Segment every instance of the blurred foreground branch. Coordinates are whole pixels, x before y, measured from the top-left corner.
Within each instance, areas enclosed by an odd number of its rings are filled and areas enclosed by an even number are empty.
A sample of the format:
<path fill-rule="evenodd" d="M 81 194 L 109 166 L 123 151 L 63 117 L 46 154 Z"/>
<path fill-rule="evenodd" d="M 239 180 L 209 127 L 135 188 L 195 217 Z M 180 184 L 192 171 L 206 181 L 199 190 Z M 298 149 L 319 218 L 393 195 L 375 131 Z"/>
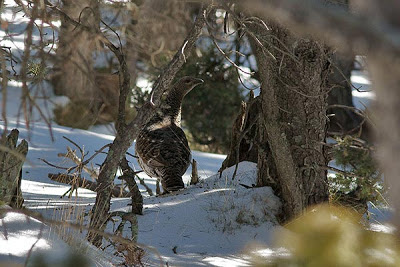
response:
<path fill-rule="evenodd" d="M 249 12 L 254 15 L 258 15 L 264 18 L 272 19 L 286 27 L 291 29 L 292 32 L 303 35 L 312 35 L 322 39 L 340 50 L 347 52 L 355 51 L 361 54 L 366 53 L 374 53 L 378 52 L 382 55 L 391 56 L 400 54 L 400 29 L 384 21 L 376 20 L 367 15 L 352 13 L 342 6 L 331 4 L 327 4 L 326 1 L 316 0 L 248 0 L 244 5 L 242 1 L 235 1 L 240 8 Z M 380 17 L 386 17 L 382 13 Z"/>

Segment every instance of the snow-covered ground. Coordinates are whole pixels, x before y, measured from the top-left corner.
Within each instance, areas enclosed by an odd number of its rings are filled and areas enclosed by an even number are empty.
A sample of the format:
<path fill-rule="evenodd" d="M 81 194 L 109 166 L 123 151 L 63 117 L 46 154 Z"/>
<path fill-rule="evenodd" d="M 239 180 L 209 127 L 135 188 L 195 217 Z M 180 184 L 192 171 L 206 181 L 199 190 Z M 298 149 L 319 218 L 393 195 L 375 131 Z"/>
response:
<path fill-rule="evenodd" d="M 233 168 L 226 170 L 221 177 L 215 175 L 225 156 L 193 151 L 193 157 L 198 163 L 198 169 L 201 181 L 197 186 L 191 186 L 175 195 L 156 197 L 144 197 L 144 214 L 138 217 L 138 242 L 155 248 L 158 254 L 150 254 L 145 257 L 147 263 L 159 264 L 159 254 L 164 262 L 168 262 L 170 266 L 223 265 L 240 266 L 247 262 L 239 256 L 241 251 L 249 242 L 268 243 L 272 231 L 277 224 L 275 214 L 279 208 L 280 202 L 273 194 L 271 188 L 249 189 L 242 185 L 250 186 L 256 182 L 256 164 L 246 162 L 240 163 L 236 179 L 232 181 Z M 47 173 L 58 173 L 56 169 L 49 166 L 39 159 L 44 159 L 52 163 L 63 166 L 72 166 L 56 155 L 66 150 L 66 146 L 72 145 L 61 136 L 65 136 L 84 146 L 89 155 L 102 146 L 110 142 L 114 137 L 81 130 L 75 130 L 53 125 L 54 142 L 50 141 L 47 125 L 36 122 L 30 135 L 28 160 L 23 169 L 22 189 L 26 207 L 40 212 L 49 218 L 71 220 L 75 217 L 69 213 L 89 210 L 95 199 L 95 193 L 85 189 L 78 189 L 78 198 L 73 194 L 71 198 L 60 198 L 70 187 L 47 179 Z M 24 262 L 32 245 L 40 238 L 34 247 L 35 253 L 48 250 L 52 253 L 61 253 L 66 251 L 66 246 L 57 233 L 34 219 L 27 219 L 21 214 L 8 213 L 1 221 L 0 230 L 7 229 L 8 236 L 0 239 L 0 261 L 11 261 Z M 129 210 L 130 199 L 113 199 L 112 210 Z M 155 180 L 143 175 L 147 184 L 155 191 Z M 189 183 L 191 170 L 190 167 L 184 177 L 185 183 Z M 20 138 L 27 138 L 27 130 L 20 128 Z M 102 163 L 104 156 L 100 155 L 93 163 Z M 96 257 L 96 264 L 105 265 Z M 10 130 L 15 125 L 10 120 Z M 141 191 L 145 191 L 144 187 L 140 187 Z M 133 165 L 138 166 L 135 160 Z M 93 251 L 91 255 L 96 255 Z"/>

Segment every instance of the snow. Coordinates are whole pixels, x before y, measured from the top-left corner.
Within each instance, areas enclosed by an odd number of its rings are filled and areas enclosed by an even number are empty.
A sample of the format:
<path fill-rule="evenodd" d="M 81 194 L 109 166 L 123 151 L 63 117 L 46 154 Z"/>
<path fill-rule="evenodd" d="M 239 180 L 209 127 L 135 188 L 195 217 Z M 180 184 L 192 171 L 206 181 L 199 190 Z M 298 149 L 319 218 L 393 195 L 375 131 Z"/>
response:
<path fill-rule="evenodd" d="M 229 262 L 241 265 L 245 260 L 238 257 L 237 253 L 249 242 L 255 241 L 260 242 L 269 242 L 271 231 L 276 228 L 278 224 L 275 215 L 280 208 L 280 202 L 269 187 L 261 188 L 247 188 L 239 184 L 251 186 L 256 182 L 256 164 L 248 162 L 240 162 L 235 180 L 231 180 L 235 166 L 225 170 L 220 179 L 219 174 L 205 179 L 198 185 L 189 187 L 183 191 L 169 196 L 147 198 L 145 203 L 143 216 L 139 216 L 139 242 L 158 247 L 158 252 L 171 264 L 181 266 L 204 266 L 204 262 L 208 263 Z M 172 251 L 176 246 L 177 255 Z"/>
<path fill-rule="evenodd" d="M 144 214 L 138 217 L 139 227 L 138 242 L 155 248 L 165 261 L 172 265 L 186 266 L 217 265 L 234 261 L 240 267 L 245 260 L 239 255 L 245 244 L 251 241 L 268 242 L 272 231 L 277 224 L 274 214 L 279 210 L 280 202 L 273 194 L 271 188 L 245 188 L 240 183 L 251 187 L 256 181 L 256 164 L 245 162 L 239 164 L 236 178 L 232 181 L 234 166 L 222 172 L 221 178 L 216 174 L 226 156 L 201 152 L 193 151 L 193 157 L 198 163 L 198 171 L 201 181 L 197 186 L 189 186 L 184 190 L 170 196 L 150 197 L 144 198 Z M 49 166 L 40 159 L 62 166 L 74 166 L 63 158 L 56 157 L 58 153 L 65 152 L 67 146 L 72 146 L 63 136 L 67 137 L 83 147 L 91 156 L 95 150 L 113 141 L 113 136 L 76 129 L 71 129 L 53 124 L 54 143 L 50 140 L 48 126 L 41 122 L 37 122 L 32 125 L 30 132 L 20 124 L 20 138 L 29 138 L 29 150 L 23 173 L 22 189 L 26 207 L 44 214 L 48 218 L 73 220 L 73 217 L 90 209 L 95 200 L 95 193 L 85 189 L 78 189 L 78 197 L 60 198 L 70 187 L 47 179 L 47 173 L 56 173 L 60 171 Z M 37 221 L 33 224 L 28 224 L 19 219 L 9 223 L 13 219 L 7 214 L 7 230 L 20 238 L 0 239 L 0 246 L 7 249 L 0 251 L 0 260 L 23 262 L 30 248 L 38 235 L 41 224 Z M 44 235 L 35 246 L 35 254 L 45 250 L 58 251 L 65 251 L 65 244 L 57 234 L 49 236 Z M 111 209 L 129 211 L 130 199 L 114 199 Z M 155 180 L 141 173 L 147 184 L 155 193 Z M 93 164 L 101 164 L 105 157 L 101 154 L 93 160 Z M 183 177 L 186 185 L 190 182 L 191 167 Z M 24 240 L 24 247 L 15 250 L 13 246 L 19 240 Z M 157 255 L 149 255 L 149 261 L 156 264 L 159 260 Z M 15 119 L 9 118 L 9 129 L 16 127 L 17 123 Z M 30 228 L 33 232 L 20 232 Z M 136 161 L 132 159 L 134 166 L 138 168 Z M 146 195 L 144 188 L 140 186 L 141 191 Z M 172 250 L 176 245 L 177 255 Z M 134 153 L 133 144 L 129 152 Z M 22 214 L 17 218 L 26 218 Z M 265 205 L 256 205 L 261 202 Z M 8 227 L 13 224 L 15 228 Z"/>
<path fill-rule="evenodd" d="M 0 227 L 1 231 L 0 244 L 0 260 L 1 266 L 10 266 L 13 264 L 23 264 L 25 263 L 29 253 L 31 253 L 29 259 L 34 259 L 43 253 L 46 253 L 46 263 L 53 265 L 59 263 L 61 259 L 65 259 L 68 255 L 70 248 L 58 235 L 51 227 L 37 220 L 19 213 L 13 212 L 10 212 L 0 215 Z M 101 266 L 111 266 L 111 264 L 100 255 L 99 251 L 90 245 L 86 245 L 86 249 L 87 255 L 92 258 L 95 263 Z"/>
<path fill-rule="evenodd" d="M 138 242 L 156 248 L 164 261 L 175 266 L 200 266 L 206 264 L 220 264 L 234 261 L 240 267 L 245 260 L 239 254 L 244 245 L 251 241 L 268 242 L 272 230 L 278 225 L 275 216 L 280 207 L 279 199 L 273 193 L 271 188 L 247 188 L 239 184 L 251 187 L 256 181 L 256 164 L 248 162 L 239 163 L 236 178 L 232 180 L 234 166 L 222 172 L 221 178 L 216 174 L 225 156 L 193 151 L 193 157 L 198 163 L 198 170 L 201 181 L 197 186 L 189 186 L 184 190 L 171 195 L 156 197 L 144 197 L 144 214 L 138 217 L 139 227 Z M 90 156 L 96 149 L 114 140 L 112 136 L 53 125 L 54 142 L 50 141 L 47 126 L 39 121 L 31 128 L 29 144 L 28 161 L 23 168 L 22 189 L 26 207 L 40 212 L 49 218 L 73 220 L 68 210 L 75 209 L 77 214 L 89 209 L 94 203 L 96 193 L 83 189 L 78 189 L 78 197 L 60 198 L 70 187 L 54 182 L 47 178 L 48 173 L 59 172 L 39 159 L 44 159 L 54 164 L 62 166 L 72 166 L 66 161 L 57 157 L 57 153 L 64 152 L 71 144 L 61 136 L 66 136 L 84 147 Z M 33 223 L 25 223 L 26 217 L 17 213 L 17 217 L 7 212 L 7 217 L 2 222 L 2 226 L 6 225 L 10 239 L 0 239 L 0 247 L 7 248 L 0 251 L 0 259 L 23 261 L 43 226 L 40 222 L 32 219 Z M 40 242 L 35 244 L 35 253 L 48 250 L 55 251 L 65 251 L 65 243 L 54 233 L 48 236 L 43 235 Z M 130 199 L 114 199 L 111 210 L 129 210 Z M 141 174 L 149 186 L 155 191 L 155 180 Z M 19 126 L 20 138 L 28 138 L 28 131 Z M 149 261 L 156 264 L 159 260 L 157 255 L 149 255 Z M 101 164 L 105 155 L 100 155 L 94 159 L 94 163 Z M 184 176 L 185 183 L 189 183 L 191 170 L 190 168 Z M 14 249 L 14 244 L 18 244 L 18 240 L 24 240 L 24 245 Z M 9 120 L 9 129 L 16 127 L 16 121 Z M 177 255 L 172 249 L 176 246 Z M 134 153 L 132 146 L 129 152 Z M 134 161 L 134 166 L 139 166 Z M 13 232 L 15 238 L 11 238 Z M 141 191 L 146 191 L 141 187 Z"/>

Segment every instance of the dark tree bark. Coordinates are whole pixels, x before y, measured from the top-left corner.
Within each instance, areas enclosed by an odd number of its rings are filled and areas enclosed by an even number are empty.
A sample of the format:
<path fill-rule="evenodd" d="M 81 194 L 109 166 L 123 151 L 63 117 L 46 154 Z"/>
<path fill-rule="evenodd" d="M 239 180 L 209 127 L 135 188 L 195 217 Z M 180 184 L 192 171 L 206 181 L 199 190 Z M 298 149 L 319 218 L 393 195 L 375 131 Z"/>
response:
<path fill-rule="evenodd" d="M 123 173 L 124 174 L 118 178 L 124 180 L 125 180 L 128 186 L 131 196 L 132 204 L 131 202 L 132 208 L 132 213 L 141 215 L 143 210 L 143 198 L 137 184 L 135 180 L 135 177 L 137 173 L 130 167 L 126 158 L 122 158 L 120 165 Z"/>
<path fill-rule="evenodd" d="M 241 108 L 238 115 L 233 123 L 231 137 L 231 142 L 228 154 L 221 167 L 219 171 L 220 173 L 227 168 L 232 166 L 240 162 L 244 161 L 248 161 L 257 163 L 258 159 L 258 148 L 256 143 L 257 129 L 257 121 L 259 117 L 260 110 L 260 106 L 259 99 L 254 97 L 253 91 L 252 93 L 251 91 L 248 103 L 242 102 Z"/>
<path fill-rule="evenodd" d="M 258 161 L 259 170 L 258 177 L 258 185 L 272 185 L 283 201 L 283 211 L 281 220 L 286 221 L 302 213 L 308 206 L 320 203 L 328 200 L 328 188 L 326 171 L 323 167 L 328 163 L 324 153 L 324 145 L 326 134 L 327 83 L 329 50 L 321 43 L 307 39 L 296 38 L 284 28 L 271 23 L 266 27 L 259 23 L 253 22 L 249 27 L 255 35 L 250 40 L 257 62 L 261 85 L 261 118 L 258 125 L 260 136 L 260 151 Z"/>
<path fill-rule="evenodd" d="M 24 200 L 22 196 L 21 186 L 22 172 L 22 167 L 24 163 L 25 158 L 28 152 L 28 144 L 24 139 L 17 147 L 17 143 L 19 134 L 18 130 L 14 129 L 8 136 L 1 141 L 1 145 L 8 149 L 0 150 L 0 201 L 14 208 L 22 208 Z"/>
<path fill-rule="evenodd" d="M 376 105 L 377 125 L 379 130 L 378 139 L 379 161 L 385 172 L 385 180 L 391 184 L 390 191 L 392 197 L 391 202 L 396 211 L 393 219 L 396 226 L 400 228 L 400 194 L 400 180 L 397 176 L 400 172 L 400 167 L 398 163 L 400 142 L 400 114 L 398 110 L 400 100 L 398 87 L 400 82 L 399 65 L 400 46 L 398 41 L 400 37 L 400 20 L 398 14 L 400 2 L 396 0 L 380 1 L 351 0 L 351 4 L 355 2 L 371 12 L 364 15 L 361 10 L 356 14 L 351 14 L 343 10 L 328 8 L 323 1 L 291 0 L 272 0 L 268 1 L 252 0 L 247 2 L 249 10 L 276 20 L 300 34 L 305 35 L 312 33 L 330 44 L 339 48 L 344 52 L 351 50 L 367 56 L 369 60 L 369 69 L 377 94 Z"/>

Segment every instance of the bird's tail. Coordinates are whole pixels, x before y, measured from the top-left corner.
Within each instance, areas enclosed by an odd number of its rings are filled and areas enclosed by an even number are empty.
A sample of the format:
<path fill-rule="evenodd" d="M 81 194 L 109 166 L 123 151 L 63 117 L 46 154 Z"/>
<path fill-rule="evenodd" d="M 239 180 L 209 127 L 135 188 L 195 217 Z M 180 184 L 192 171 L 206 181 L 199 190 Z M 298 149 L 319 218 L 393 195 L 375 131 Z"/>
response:
<path fill-rule="evenodd" d="M 162 177 L 161 181 L 162 185 L 164 191 L 170 192 L 172 191 L 176 191 L 180 189 L 184 188 L 184 184 L 181 176 L 176 175 L 172 174 L 166 174 L 166 175 Z"/>

